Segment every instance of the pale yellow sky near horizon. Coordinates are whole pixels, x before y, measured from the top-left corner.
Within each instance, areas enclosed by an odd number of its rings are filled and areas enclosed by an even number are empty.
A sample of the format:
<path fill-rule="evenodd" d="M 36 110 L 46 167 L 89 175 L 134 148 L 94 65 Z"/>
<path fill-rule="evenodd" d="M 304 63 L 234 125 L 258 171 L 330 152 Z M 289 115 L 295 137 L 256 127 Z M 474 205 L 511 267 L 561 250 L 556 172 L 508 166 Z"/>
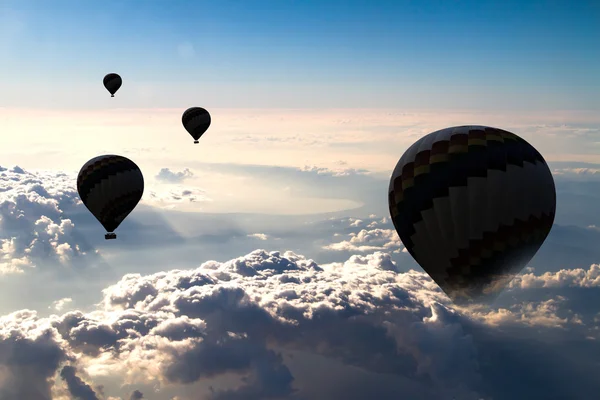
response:
<path fill-rule="evenodd" d="M 548 161 L 559 160 L 600 162 L 600 155 L 583 153 L 585 145 L 578 149 L 576 145 L 566 153 L 564 143 L 557 135 L 566 136 L 576 139 L 577 129 L 570 126 L 576 124 L 600 124 L 600 117 L 591 112 L 513 113 L 509 114 L 468 111 L 437 112 L 431 111 L 369 110 L 347 109 L 335 110 L 217 109 L 211 110 L 212 124 L 197 146 L 181 126 L 181 109 L 118 109 L 93 111 L 31 110 L 0 108 L 0 126 L 4 145 L 0 150 L 1 166 L 17 164 L 26 169 L 78 170 L 87 160 L 99 154 L 114 153 L 132 157 L 144 164 L 163 167 L 184 168 L 195 162 L 250 164 L 298 167 L 309 165 L 331 168 L 340 168 L 340 161 L 346 162 L 345 168 L 362 168 L 377 172 L 391 170 L 406 148 L 420 137 L 435 130 L 454 125 L 479 124 L 500 127 L 520 135 L 541 151 Z M 554 136 L 552 142 L 545 139 L 549 134 Z"/>
<path fill-rule="evenodd" d="M 212 125 L 197 145 L 181 126 L 181 109 L 142 109 L 66 110 L 31 110 L 0 108 L 0 129 L 4 143 L 0 150 L 0 166 L 9 167 L 17 165 L 28 171 L 51 170 L 76 173 L 85 162 L 97 155 L 111 153 L 125 156 L 133 160 L 143 171 L 147 187 L 144 200 L 162 207 L 193 211 L 222 212 L 233 208 L 244 212 L 298 213 L 325 212 L 357 207 L 361 204 L 349 199 L 300 199 L 290 193 L 289 186 L 275 186 L 258 175 L 241 177 L 218 170 L 207 171 L 205 163 L 257 165 L 303 168 L 309 166 L 333 169 L 363 169 L 382 174 L 390 173 L 405 150 L 416 140 L 427 133 L 450 126 L 473 124 L 489 125 L 509 130 L 525 138 L 544 155 L 547 161 L 579 161 L 600 163 L 600 147 L 592 137 L 599 139 L 600 116 L 590 112 L 514 113 L 463 111 L 426 111 L 338 109 L 334 110 L 230 109 L 211 109 Z M 154 178 L 161 168 L 170 168 L 174 173 L 188 167 L 195 175 L 177 186 L 160 183 Z M 191 189 L 196 191 L 197 202 L 167 202 L 168 194 Z M 240 210 L 238 195 L 244 193 L 244 209 Z"/>

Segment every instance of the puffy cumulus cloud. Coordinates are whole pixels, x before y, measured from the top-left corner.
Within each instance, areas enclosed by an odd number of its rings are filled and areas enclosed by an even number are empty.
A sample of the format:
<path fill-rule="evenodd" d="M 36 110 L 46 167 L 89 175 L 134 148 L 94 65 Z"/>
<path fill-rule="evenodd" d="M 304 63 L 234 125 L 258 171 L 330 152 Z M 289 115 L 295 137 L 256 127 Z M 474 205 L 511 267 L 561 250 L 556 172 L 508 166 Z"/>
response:
<path fill-rule="evenodd" d="M 60 312 L 61 311 L 66 307 L 73 301 L 72 298 L 62 298 L 52 303 L 52 304 L 49 308 L 53 309 Z"/>
<path fill-rule="evenodd" d="M 26 269 L 54 262 L 67 265 L 93 251 L 74 231 L 76 224 L 70 219 L 64 214 L 82 206 L 74 186 L 75 176 L 59 173 L 42 172 L 30 173 L 18 167 L 9 170 L 5 168 L 0 168 L 0 274 L 24 272 Z"/>
<path fill-rule="evenodd" d="M 69 360 L 69 356 L 61 344 L 62 340 L 55 330 L 50 325 L 48 320 L 38 319 L 36 313 L 28 310 L 23 310 L 0 318 L 0 398 L 8 400 L 31 399 L 51 399 L 53 386 L 51 380 L 62 363 Z"/>
<path fill-rule="evenodd" d="M 356 219 L 349 225 L 352 227 L 360 227 L 363 223 L 364 222 L 360 219 Z"/>
<path fill-rule="evenodd" d="M 600 389 L 594 374 L 600 348 L 590 331 L 597 327 L 564 307 L 564 299 L 517 302 L 510 308 L 456 308 L 425 273 L 414 271 L 400 273 L 387 252 L 351 256 L 345 263 L 320 264 L 292 252 L 270 252 L 259 250 L 226 262 L 208 261 L 193 270 L 172 270 L 149 275 L 129 274 L 103 291 L 103 300 L 93 312 L 74 311 L 41 319 L 28 310 L 5 317 L 0 325 L 0 346 L 8 346 L 18 338 L 40 353 L 45 348 L 47 360 L 29 371 L 17 362 L 3 362 L 14 392 L 31 389 L 14 380 L 28 380 L 31 372 L 41 390 L 51 391 L 49 378 L 59 373 L 70 394 L 83 393 L 88 396 L 129 396 L 106 386 L 102 395 L 91 382 L 111 376 L 128 385 L 149 385 L 156 388 L 155 398 L 206 399 L 295 399 L 398 398 L 399 392 L 412 399 L 584 398 Z M 361 370 L 361 393 L 351 376 Z M 513 293 L 530 289 L 517 285 L 510 289 Z M 307 362 L 312 357 L 321 357 L 322 362 Z M 194 392 L 180 389 L 195 386 Z"/>
<path fill-rule="evenodd" d="M 561 311 L 561 304 L 564 298 L 559 297 L 557 298 L 535 303 L 531 302 L 526 302 L 514 305 L 511 310 L 502 308 L 482 313 L 474 312 L 471 316 L 479 318 L 491 325 L 497 326 L 513 324 L 522 324 L 530 326 L 536 326 L 558 328 L 565 328 L 569 323 L 576 324 L 582 323 L 580 319 L 576 314 L 569 318 L 562 318 L 558 315 Z"/>
<path fill-rule="evenodd" d="M 376 214 L 372 214 L 368 216 L 369 220 L 369 221 L 366 227 L 369 228 L 374 228 L 378 226 L 392 226 L 392 225 L 388 219 L 388 218 L 384 217 L 382 218 L 378 218 Z"/>
<path fill-rule="evenodd" d="M 338 228 L 338 231 L 332 235 L 339 241 L 327 243 L 321 246 L 322 249 L 348 255 L 358 253 L 381 251 L 393 253 L 406 253 L 406 250 L 389 219 L 385 217 L 381 218 L 374 214 L 364 218 L 330 218 L 331 227 Z M 338 239 L 346 237 L 345 241 Z"/>
<path fill-rule="evenodd" d="M 399 313 L 404 321 L 411 319 L 412 311 L 400 311 L 406 307 L 414 310 L 416 298 L 399 287 L 416 288 L 430 293 L 429 301 L 445 297 L 421 274 L 397 275 L 389 256 L 379 253 L 366 256 L 356 256 L 342 264 L 332 264 L 321 267 L 314 262 L 291 252 L 281 253 L 260 250 L 226 263 L 207 262 L 195 271 L 173 271 L 146 276 L 129 275 L 104 291 L 104 309 L 88 315 L 78 312 L 68 313 L 54 320 L 54 325 L 73 349 L 87 359 L 88 371 L 118 370 L 132 381 L 156 377 L 163 384 L 190 384 L 199 380 L 227 374 L 239 374 L 245 378 L 237 388 L 206 394 L 212 398 L 277 398 L 292 395 L 295 391 L 293 375 L 276 349 L 282 347 L 304 351 L 316 348 L 323 354 L 363 368 L 375 369 L 378 373 L 392 372 L 405 362 L 411 365 L 415 362 L 404 350 L 397 350 L 384 325 L 371 323 L 381 318 L 386 310 Z M 360 345 L 370 339 L 376 339 L 375 347 Z M 426 307 L 421 305 L 420 314 L 427 315 Z M 347 337 L 340 336 L 340 330 L 349 332 Z M 355 354 L 346 353 L 355 346 Z M 385 359 L 388 352 L 394 355 Z"/>
<path fill-rule="evenodd" d="M 587 332 L 587 336 L 600 339 L 600 326 L 597 319 L 599 312 L 597 305 L 600 301 L 600 265 L 593 264 L 588 268 L 563 269 L 555 272 L 547 272 L 537 275 L 530 269 L 515 277 L 509 284 L 505 294 L 510 297 L 518 298 L 521 302 L 519 306 L 523 310 L 518 310 L 515 305 L 511 311 L 516 314 L 526 314 L 535 311 L 532 307 L 536 305 L 539 312 L 555 310 L 555 321 L 571 329 L 576 329 L 581 332 Z"/>
<path fill-rule="evenodd" d="M 509 287 L 513 288 L 517 287 L 525 289 L 532 288 L 548 288 L 573 287 L 600 288 L 600 265 L 594 264 L 587 270 L 581 268 L 573 269 L 564 269 L 554 273 L 548 272 L 541 275 L 536 275 L 532 272 L 520 275 L 516 277 L 510 282 Z"/>
<path fill-rule="evenodd" d="M 365 252 L 381 250 L 401 252 L 404 247 L 399 238 L 395 230 L 391 229 L 382 229 L 376 228 L 374 229 L 363 229 L 357 233 L 349 233 L 350 239 L 324 246 L 325 249 L 337 251 L 352 251 Z"/>
<path fill-rule="evenodd" d="M 182 171 L 178 172 L 174 172 L 167 168 L 162 168 L 159 172 L 155 177 L 159 181 L 170 183 L 179 183 L 183 181 L 188 178 L 191 178 L 194 174 L 187 167 Z"/>

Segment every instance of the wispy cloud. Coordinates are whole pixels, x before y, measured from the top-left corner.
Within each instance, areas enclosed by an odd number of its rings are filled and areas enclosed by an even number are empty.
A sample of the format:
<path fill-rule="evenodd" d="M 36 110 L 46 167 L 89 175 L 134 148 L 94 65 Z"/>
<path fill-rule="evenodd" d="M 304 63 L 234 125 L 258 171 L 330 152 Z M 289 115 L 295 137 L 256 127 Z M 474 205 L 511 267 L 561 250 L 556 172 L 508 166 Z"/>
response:
<path fill-rule="evenodd" d="M 269 237 L 268 235 L 261 233 L 256 233 L 247 235 L 249 237 L 264 241 L 265 241 L 270 238 Z"/>

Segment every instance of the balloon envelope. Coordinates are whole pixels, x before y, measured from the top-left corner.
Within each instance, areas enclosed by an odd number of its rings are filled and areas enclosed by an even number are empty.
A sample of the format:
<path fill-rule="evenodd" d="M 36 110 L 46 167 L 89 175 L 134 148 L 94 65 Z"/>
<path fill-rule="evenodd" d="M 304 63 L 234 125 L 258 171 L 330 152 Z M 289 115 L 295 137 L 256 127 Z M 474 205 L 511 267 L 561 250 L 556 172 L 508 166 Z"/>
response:
<path fill-rule="evenodd" d="M 523 139 L 508 131 L 484 126 L 460 126 L 440 130 L 425 136 L 412 145 L 401 158 L 393 171 L 388 192 L 389 209 L 396 230 L 406 249 L 439 286 L 457 303 L 495 299 L 513 277 L 522 270 L 535 254 L 551 230 L 556 210 L 556 195 L 554 181 L 546 162 L 539 152 Z"/>
<path fill-rule="evenodd" d="M 196 139 L 194 143 L 198 143 L 198 139 L 206 132 L 209 127 L 211 123 L 211 119 L 210 115 L 206 109 L 199 107 L 193 107 L 188 109 L 183 113 L 182 118 L 182 122 L 184 127 L 193 138 Z"/>
<path fill-rule="evenodd" d="M 144 183 L 141 171 L 135 163 L 125 157 L 114 155 L 103 155 L 90 160 L 80 170 L 77 180 L 77 190 L 83 203 L 109 233 L 106 237 L 108 239 L 117 237 L 113 232 L 137 205 L 143 195 Z"/>
<path fill-rule="evenodd" d="M 109 73 L 104 77 L 103 82 L 104 85 L 111 95 L 111 97 L 114 97 L 114 94 L 118 91 L 122 84 L 122 80 L 120 76 L 118 74 L 114 73 Z"/>

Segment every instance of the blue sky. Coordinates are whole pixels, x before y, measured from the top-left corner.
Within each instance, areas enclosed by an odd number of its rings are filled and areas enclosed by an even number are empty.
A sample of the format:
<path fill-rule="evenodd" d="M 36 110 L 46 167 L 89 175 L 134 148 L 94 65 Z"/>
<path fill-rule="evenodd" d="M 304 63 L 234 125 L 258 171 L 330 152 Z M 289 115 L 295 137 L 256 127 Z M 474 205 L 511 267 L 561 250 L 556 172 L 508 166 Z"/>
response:
<path fill-rule="evenodd" d="M 69 1 L 3 1 L 4 20 L 13 21 L 2 29 L 13 33 L 5 38 L 4 82 L 14 82 L 15 73 L 25 82 L 45 87 L 52 92 L 68 92 L 72 96 L 58 97 L 67 104 L 77 104 L 74 85 L 96 84 L 105 71 L 117 71 L 122 74 L 126 85 L 141 82 L 160 88 L 160 105 L 180 106 L 176 93 L 186 86 L 197 98 L 220 107 L 238 106 L 247 107 L 383 107 L 444 108 L 469 107 L 597 109 L 600 61 L 594 49 L 600 37 L 597 23 L 600 13 L 595 1 L 568 2 L 414 1 L 379 2 L 357 1 L 228 1 L 116 2 L 100 3 Z M 240 92 L 235 99 L 228 98 L 231 84 Z M 304 86 L 305 91 L 293 96 L 286 93 Z M 1 101 L 3 106 L 12 104 L 9 96 Z M 226 93 L 219 94 L 219 85 L 224 85 Z"/>
<path fill-rule="evenodd" d="M 330 400 L 397 399 L 399 393 L 412 400 L 597 399 L 600 352 L 600 72 L 600 3 L 592 1 L 221 1 L 56 1 L 0 0 L 0 315 L 0 399 L 82 400 Z M 548 161 L 557 189 L 557 209 L 553 229 L 538 253 L 493 304 L 467 308 L 455 305 L 407 253 L 389 218 L 387 191 L 393 168 L 409 146 L 424 135 L 445 127 L 479 124 L 510 130 L 530 142 Z M 76 189 L 76 174 L 88 159 L 107 153 L 128 157 L 142 169 L 145 185 L 142 201 L 117 230 L 118 240 L 105 241 L 103 228 L 80 202 Z M 180 124 L 183 110 L 195 106 L 205 107 L 213 117 L 211 126 L 197 146 Z M 120 73 L 124 84 L 113 99 L 101 84 L 108 72 Z"/>

